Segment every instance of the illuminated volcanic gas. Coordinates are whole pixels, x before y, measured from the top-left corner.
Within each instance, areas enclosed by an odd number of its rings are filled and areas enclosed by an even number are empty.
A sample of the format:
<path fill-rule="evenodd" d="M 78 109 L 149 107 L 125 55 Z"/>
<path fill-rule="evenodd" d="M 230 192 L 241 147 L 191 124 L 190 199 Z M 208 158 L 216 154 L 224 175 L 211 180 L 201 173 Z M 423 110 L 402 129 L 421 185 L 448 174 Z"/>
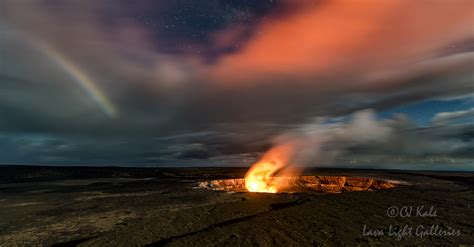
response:
<path fill-rule="evenodd" d="M 296 168 L 294 163 L 301 165 L 306 163 L 309 153 L 314 154 L 320 154 L 315 147 L 316 142 L 311 139 L 305 138 L 297 138 L 293 137 L 289 138 L 280 139 L 278 143 L 263 155 L 259 161 L 252 165 L 246 174 L 244 179 L 240 178 L 234 179 L 224 179 L 199 182 L 198 187 L 216 191 L 239 192 L 280 193 L 293 193 L 313 191 L 327 193 L 336 193 L 358 191 L 365 191 L 394 188 L 405 182 L 389 180 L 379 178 L 324 175 L 311 175 L 301 176 L 301 170 Z"/>
<path fill-rule="evenodd" d="M 285 185 L 280 180 L 275 178 L 277 176 L 288 176 L 296 172 L 294 168 L 290 169 L 289 163 L 291 158 L 293 157 L 297 147 L 296 143 L 288 143 L 273 147 L 267 152 L 263 156 L 258 162 L 252 165 L 246 174 L 245 179 L 245 185 L 248 191 L 253 192 L 275 193 Z"/>

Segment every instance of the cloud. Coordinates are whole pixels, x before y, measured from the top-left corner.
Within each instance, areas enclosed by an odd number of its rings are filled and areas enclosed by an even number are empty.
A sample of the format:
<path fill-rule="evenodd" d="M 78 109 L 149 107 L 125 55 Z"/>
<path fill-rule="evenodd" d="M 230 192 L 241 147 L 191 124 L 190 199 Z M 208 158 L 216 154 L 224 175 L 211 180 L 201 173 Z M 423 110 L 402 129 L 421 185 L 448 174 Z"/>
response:
<path fill-rule="evenodd" d="M 377 120 L 374 110 L 367 109 L 357 112 L 346 118 L 319 118 L 302 126 L 285 127 L 285 131 L 277 131 L 257 136 L 252 132 L 206 132 L 171 136 L 163 138 L 137 137 L 133 138 L 125 137 L 121 138 L 73 136 L 59 136 L 55 134 L 16 134 L 0 135 L 0 153 L 3 162 L 34 164 L 79 165 L 84 164 L 93 165 L 172 166 L 247 166 L 253 163 L 273 146 L 286 145 L 296 145 L 291 161 L 293 165 L 315 167 L 327 166 L 367 168 L 430 169 L 430 164 L 439 168 L 439 164 L 450 164 L 457 169 L 467 169 L 471 166 L 467 162 L 473 158 L 474 138 L 474 127 L 470 125 L 444 125 L 428 127 L 417 127 L 406 117 L 402 115 L 383 120 Z"/>
<path fill-rule="evenodd" d="M 240 1 L 229 3 L 214 1 L 142 1 L 135 3 L 112 3 L 101 1 L 27 1 L 5 0 L 4 14 L 0 18 L 0 48 L 2 59 L 0 66 L 0 132 L 35 139 L 35 135 L 45 135 L 65 142 L 68 149 L 58 149 L 43 143 L 27 154 L 22 143 L 5 141 L 2 145 L 16 160 L 49 157 L 57 162 L 83 159 L 92 162 L 151 162 L 175 164 L 181 162 L 225 162 L 227 157 L 236 163 L 240 157 L 250 160 L 269 148 L 274 138 L 297 129 L 315 127 L 330 132 L 321 135 L 330 140 L 314 142 L 323 149 L 333 146 L 328 152 L 331 160 L 338 154 L 389 152 L 400 150 L 414 156 L 438 152 L 465 154 L 467 143 L 435 136 L 434 131 L 394 126 L 374 120 L 372 113 L 358 113 L 352 124 L 339 123 L 333 126 L 311 122 L 316 116 L 345 117 L 367 107 L 379 111 L 408 103 L 433 98 L 456 98 L 474 91 L 472 11 L 472 0 L 436 1 L 377 1 L 373 0 L 295 1 Z M 51 54 L 43 52 L 40 43 L 44 43 L 89 78 L 120 114 L 113 118 L 106 116 L 65 68 L 60 66 Z M 186 18 L 192 16 L 194 21 L 180 20 L 180 26 L 173 30 L 166 27 L 175 16 Z M 198 9 L 216 16 L 208 26 L 201 27 L 209 18 L 200 16 Z M 187 15 L 181 13 L 186 6 L 197 10 Z M 423 151 L 413 146 L 413 142 L 428 149 Z M 385 145 L 371 145 L 376 139 Z M 419 139 L 435 145 L 425 145 Z"/>
<path fill-rule="evenodd" d="M 433 117 L 432 122 L 435 124 L 439 124 L 449 122 L 449 121 L 458 119 L 466 117 L 474 116 L 474 108 L 469 108 L 471 109 L 457 111 L 447 112 L 442 112 L 438 113 Z"/>
<path fill-rule="evenodd" d="M 274 139 L 273 146 L 269 152 L 274 152 L 280 148 L 295 150 L 288 155 L 287 166 L 348 166 L 358 168 L 376 167 L 381 168 L 404 169 L 409 165 L 416 169 L 419 163 L 425 170 L 427 164 L 446 163 L 446 157 L 452 157 L 470 159 L 474 156 L 470 153 L 474 147 L 474 138 L 468 136 L 474 129 L 472 125 L 464 126 L 435 127 L 421 128 L 411 123 L 408 118 L 402 115 L 387 120 L 376 120 L 375 112 L 371 108 L 353 113 L 349 121 L 327 123 L 321 118 L 295 129 L 289 131 Z M 470 166 L 462 160 L 458 160 L 460 166 L 466 169 Z"/>
<path fill-rule="evenodd" d="M 400 1 L 347 1 L 336 0 L 316 4 L 312 1 L 302 1 L 304 7 L 281 19 L 271 19 L 260 24 L 258 33 L 239 51 L 221 58 L 217 64 L 210 68 L 210 73 L 217 78 L 217 82 L 231 86 L 239 86 L 274 82 L 282 80 L 291 80 L 293 84 L 299 82 L 317 84 L 321 88 L 333 87 L 334 83 L 323 80 L 328 74 L 340 73 L 344 76 L 381 72 L 389 68 L 406 69 L 416 62 L 433 56 L 450 43 L 473 36 L 472 28 L 470 24 L 472 17 L 472 1 L 462 0 L 452 2 Z M 352 78 L 351 83 L 357 83 L 357 78 Z M 341 80 L 341 85 L 347 83 Z"/>
<path fill-rule="evenodd" d="M 5 75 L 2 80 L 10 83 L 6 86 L 2 85 L 3 92 L 8 92 L 0 106 L 12 119 L 0 127 L 7 130 L 18 124 L 17 129 L 41 131 L 123 135 L 145 135 L 158 129 L 165 135 L 177 132 L 211 130 L 237 122 L 253 123 L 300 124 L 317 115 L 343 115 L 359 109 L 370 108 L 382 109 L 407 102 L 434 97 L 454 96 L 473 90 L 471 65 L 474 59 L 473 52 L 436 55 L 452 43 L 474 36 L 470 27 L 469 1 L 458 0 L 454 3 L 435 2 L 431 4 L 421 1 L 406 3 L 391 1 L 381 4 L 374 1 L 328 1 L 315 4 L 311 1 L 286 2 L 272 13 L 266 6 L 262 11 L 267 18 L 243 18 L 254 20 L 242 31 L 241 18 L 226 20 L 227 29 L 218 25 L 207 33 L 210 43 L 223 47 L 238 44 L 240 48 L 214 54 L 212 63 L 190 51 L 171 52 L 161 45 L 170 43 L 168 39 L 185 43 L 190 40 L 178 40 L 162 30 L 158 34 L 149 26 L 128 17 L 132 14 L 151 9 L 164 12 L 180 9 L 165 2 L 143 3 L 125 7 L 94 1 L 69 1 L 53 4 L 41 2 L 20 2 L 11 0 L 5 2 L 8 11 L 2 20 L 7 39 L 3 44 L 8 62 L 2 71 Z M 109 120 L 100 115 L 100 111 L 71 80 L 67 73 L 51 63 L 46 55 L 34 50 L 35 42 L 45 42 L 90 77 L 103 94 L 107 96 L 122 115 L 117 119 Z M 26 119 L 35 119 L 39 126 L 22 126 Z M 231 9 L 246 12 L 246 8 L 226 6 Z M 60 109 L 49 107 L 61 104 Z M 189 4 L 181 1 L 178 6 Z M 212 6 L 217 12 L 218 6 Z"/>

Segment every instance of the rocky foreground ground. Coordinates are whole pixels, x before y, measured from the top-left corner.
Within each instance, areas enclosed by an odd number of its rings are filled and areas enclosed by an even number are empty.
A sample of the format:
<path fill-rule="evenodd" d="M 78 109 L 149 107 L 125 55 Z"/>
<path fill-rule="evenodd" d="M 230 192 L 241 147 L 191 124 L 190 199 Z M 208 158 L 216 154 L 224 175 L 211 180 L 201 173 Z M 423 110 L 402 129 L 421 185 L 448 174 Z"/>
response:
<path fill-rule="evenodd" d="M 269 194 L 221 191 L 203 188 L 202 184 L 227 179 L 238 179 L 243 177 L 246 169 L 228 168 L 139 169 L 135 168 L 62 168 L 16 167 L 0 166 L 0 246 L 75 246 L 233 246 L 285 246 L 394 245 L 418 244 L 425 245 L 474 245 L 474 173 L 381 171 L 367 170 L 314 169 L 305 171 L 305 176 L 356 177 L 379 180 L 404 181 L 395 187 L 355 191 L 342 190 L 337 193 L 326 193 L 319 191 L 300 191 L 293 193 Z M 332 184 L 327 180 L 323 180 L 323 184 Z"/>

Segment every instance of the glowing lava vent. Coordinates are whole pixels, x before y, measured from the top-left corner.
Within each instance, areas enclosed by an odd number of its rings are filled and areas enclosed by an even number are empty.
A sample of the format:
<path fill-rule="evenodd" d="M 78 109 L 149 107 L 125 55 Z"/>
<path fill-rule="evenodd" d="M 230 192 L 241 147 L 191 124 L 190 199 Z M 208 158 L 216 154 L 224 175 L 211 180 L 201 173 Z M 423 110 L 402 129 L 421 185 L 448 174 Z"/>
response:
<path fill-rule="evenodd" d="M 288 168 L 288 162 L 290 157 L 293 153 L 294 145 L 289 144 L 287 145 L 280 145 L 273 148 L 268 151 L 257 163 L 253 164 L 246 174 L 245 179 L 245 186 L 249 192 L 255 192 L 276 193 L 283 185 L 279 182 L 282 180 L 274 178 L 277 175 L 288 175 L 290 172 Z"/>

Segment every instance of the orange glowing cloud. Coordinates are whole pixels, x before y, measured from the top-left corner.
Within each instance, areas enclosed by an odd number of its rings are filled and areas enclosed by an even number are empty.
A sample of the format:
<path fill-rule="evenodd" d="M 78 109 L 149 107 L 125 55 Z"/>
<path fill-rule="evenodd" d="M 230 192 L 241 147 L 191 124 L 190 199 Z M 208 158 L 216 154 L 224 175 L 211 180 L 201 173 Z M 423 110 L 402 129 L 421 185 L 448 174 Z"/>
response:
<path fill-rule="evenodd" d="M 336 73 L 340 71 L 349 74 L 371 71 L 392 66 L 403 66 L 432 56 L 434 51 L 461 39 L 474 36 L 472 25 L 474 17 L 474 0 L 433 1 L 363 0 L 331 0 L 316 4 L 309 0 L 293 14 L 260 23 L 255 34 L 240 51 L 221 58 L 208 72 L 215 81 L 233 86 L 275 81 L 290 78 L 292 82 L 299 81 L 309 81 L 316 76 L 329 72 Z"/>

